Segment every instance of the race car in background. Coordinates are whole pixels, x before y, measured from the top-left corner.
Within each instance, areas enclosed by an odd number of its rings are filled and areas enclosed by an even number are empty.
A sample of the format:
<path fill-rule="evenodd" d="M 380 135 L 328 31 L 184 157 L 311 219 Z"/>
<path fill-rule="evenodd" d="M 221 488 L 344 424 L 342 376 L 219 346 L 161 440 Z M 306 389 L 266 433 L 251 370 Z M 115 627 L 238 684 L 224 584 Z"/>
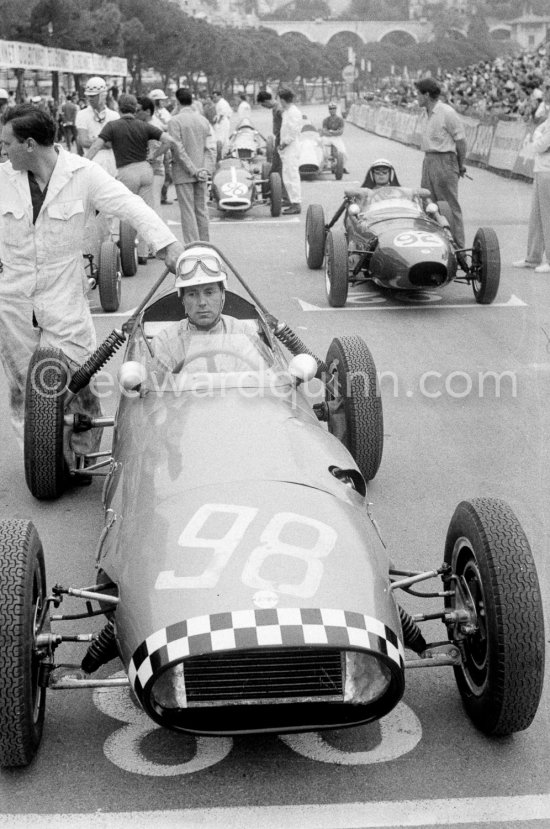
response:
<path fill-rule="evenodd" d="M 344 157 L 342 152 L 331 146 L 330 142 L 324 139 L 317 129 L 310 123 L 306 123 L 302 128 L 299 138 L 300 151 L 299 158 L 299 172 L 302 179 L 312 179 L 327 173 L 334 175 L 336 180 L 342 179 L 344 172 Z"/>
<path fill-rule="evenodd" d="M 447 202 L 434 203 L 428 190 L 393 186 L 376 189 L 360 188 L 346 190 L 342 204 L 327 224 L 321 204 L 311 204 L 306 215 L 305 246 L 306 259 L 309 269 L 320 269 L 325 261 L 326 291 L 329 304 L 337 308 L 345 305 L 349 286 L 369 282 L 397 292 L 427 291 L 441 288 L 452 282 L 471 284 L 476 302 L 486 304 L 493 302 L 498 291 L 500 276 L 500 252 L 498 238 L 492 227 L 482 227 L 477 230 L 471 248 L 459 248 L 455 242 L 450 228 L 451 214 Z M 342 224 L 336 224 L 342 216 Z"/>

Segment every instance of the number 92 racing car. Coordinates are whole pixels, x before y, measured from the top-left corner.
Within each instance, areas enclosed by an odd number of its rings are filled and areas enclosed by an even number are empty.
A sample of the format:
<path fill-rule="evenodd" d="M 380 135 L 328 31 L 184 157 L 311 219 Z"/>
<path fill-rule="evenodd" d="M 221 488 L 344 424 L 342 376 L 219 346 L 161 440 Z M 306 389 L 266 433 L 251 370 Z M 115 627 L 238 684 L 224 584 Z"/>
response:
<path fill-rule="evenodd" d="M 471 284 L 476 302 L 487 305 L 495 299 L 500 281 L 500 255 L 498 239 L 492 228 L 482 227 L 477 230 L 471 248 L 459 248 L 452 237 L 450 208 L 446 202 L 432 202 L 429 190 L 390 186 L 377 189 L 361 188 L 346 190 L 344 200 L 330 221 L 326 223 L 322 206 L 314 203 L 307 208 L 305 242 L 306 260 L 310 269 L 319 269 L 325 263 L 327 297 L 330 305 L 337 308 L 345 305 L 349 286 L 369 282 L 394 291 L 427 291 L 440 288 L 454 281 Z M 342 215 L 343 226 L 334 227 Z"/>
<path fill-rule="evenodd" d="M 394 709 L 403 694 L 406 674 L 411 668 L 452 666 L 468 716 L 486 734 L 510 734 L 531 724 L 539 703 L 543 675 L 544 635 L 539 584 L 530 547 L 516 517 L 504 502 L 483 497 L 460 503 L 450 523 L 441 563 L 428 571 L 397 568 L 390 560 L 370 510 L 366 487 L 382 460 L 383 414 L 372 354 L 358 335 L 334 338 L 324 360 L 312 354 L 294 332 L 265 309 L 225 258 L 236 288 L 226 292 L 225 313 L 239 319 L 240 329 L 231 335 L 198 337 L 181 364 L 163 374 L 158 367 L 154 336 L 171 321 L 182 319 L 183 307 L 174 290 L 153 296 L 164 275 L 123 328 L 106 339 L 65 388 L 61 353 L 39 353 L 29 372 L 32 384 L 43 388 L 41 433 L 26 464 L 31 491 L 39 498 L 56 497 L 63 489 L 63 429 L 114 426 L 114 441 L 106 458 L 87 458 L 86 473 L 107 472 L 103 493 L 105 520 L 98 544 L 93 583 L 83 587 L 47 586 L 43 547 L 33 523 L 19 518 L 0 521 L 0 766 L 10 768 L 30 763 L 42 738 L 46 692 L 126 685 L 151 719 L 167 729 L 203 735 L 294 732 L 351 726 L 376 720 Z M 124 340 L 127 348 L 118 374 L 120 393 L 116 417 L 96 419 L 66 413 L 58 399 L 77 393 Z M 56 664 L 57 649 L 77 641 L 84 645 L 80 664 Z M 411 616 L 396 598 L 404 591 L 408 597 L 429 598 L 433 606 Z M 447 633 L 436 641 L 427 640 L 421 625 L 438 619 Z M 104 676 L 103 665 L 120 659 L 126 676 Z M 59 612 L 62 601 L 83 603 L 79 611 Z M 78 636 L 66 629 L 72 619 L 79 619 Z M 80 633 L 84 618 L 90 618 L 90 633 Z M 428 593 L 417 588 L 425 582 L 436 583 Z"/>

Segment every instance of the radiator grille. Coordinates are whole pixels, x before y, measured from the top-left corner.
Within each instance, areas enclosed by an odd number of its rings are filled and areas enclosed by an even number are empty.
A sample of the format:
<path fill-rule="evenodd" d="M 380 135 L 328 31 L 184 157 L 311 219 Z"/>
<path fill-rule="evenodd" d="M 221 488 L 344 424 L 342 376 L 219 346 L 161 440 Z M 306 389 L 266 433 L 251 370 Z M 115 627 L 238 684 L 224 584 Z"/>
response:
<path fill-rule="evenodd" d="M 184 661 L 184 677 L 188 706 L 195 706 L 211 703 L 275 702 L 321 700 L 342 701 L 343 689 L 343 657 L 338 649 L 287 648 L 271 649 L 266 648 L 193 657 Z"/>

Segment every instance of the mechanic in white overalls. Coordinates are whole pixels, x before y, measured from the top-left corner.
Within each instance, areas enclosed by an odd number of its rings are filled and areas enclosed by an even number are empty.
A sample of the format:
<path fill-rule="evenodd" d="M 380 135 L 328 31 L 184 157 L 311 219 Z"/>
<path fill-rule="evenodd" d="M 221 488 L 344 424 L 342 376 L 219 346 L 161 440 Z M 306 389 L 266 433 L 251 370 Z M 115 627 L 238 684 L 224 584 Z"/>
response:
<path fill-rule="evenodd" d="M 303 125 L 302 113 L 294 103 L 294 94 L 290 89 L 279 89 L 278 95 L 283 110 L 280 137 L 279 151 L 282 163 L 282 174 L 283 182 L 287 192 L 290 203 L 282 212 L 286 214 L 301 214 L 301 182 L 299 170 L 300 145 L 299 138 Z"/>
<path fill-rule="evenodd" d="M 84 362 L 96 346 L 95 330 L 84 290 L 84 260 L 82 254 L 85 225 L 97 210 L 104 210 L 128 221 L 143 235 L 172 271 L 183 246 L 152 209 L 99 166 L 54 144 L 56 125 L 50 115 L 26 104 L 10 109 L 1 132 L 1 140 L 9 161 L 0 166 L 0 357 L 9 382 L 12 423 L 22 447 L 26 375 L 31 356 L 38 346 L 58 348 L 65 353 L 71 372 Z M 93 416 L 100 411 L 99 401 L 95 397 L 86 401 Z M 90 434 L 73 435 L 73 451 L 83 451 L 75 442 Z M 88 387 L 75 400 L 91 394 Z"/>
<path fill-rule="evenodd" d="M 177 262 L 175 284 L 185 310 L 186 318 L 166 327 L 151 340 L 151 348 L 155 357 L 150 369 L 160 377 L 168 372 L 179 373 L 185 364 L 187 370 L 192 363 L 192 370 L 211 372 L 248 370 L 261 367 L 258 349 L 258 328 L 254 321 L 237 319 L 222 313 L 225 300 L 225 289 L 227 278 L 223 261 L 215 250 L 201 245 L 191 245 L 182 253 Z M 252 345 L 251 340 L 256 340 L 257 345 Z"/>

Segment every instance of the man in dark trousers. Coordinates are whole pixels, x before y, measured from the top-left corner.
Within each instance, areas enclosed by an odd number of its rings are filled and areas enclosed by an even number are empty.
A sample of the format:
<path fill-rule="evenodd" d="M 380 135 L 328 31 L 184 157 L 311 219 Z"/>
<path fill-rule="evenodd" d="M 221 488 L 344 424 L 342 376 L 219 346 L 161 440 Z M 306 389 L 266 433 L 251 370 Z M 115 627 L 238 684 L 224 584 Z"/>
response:
<path fill-rule="evenodd" d="M 207 191 L 208 173 L 213 171 L 215 163 L 216 147 L 213 130 L 207 119 L 192 108 L 193 101 L 191 91 L 187 88 L 179 88 L 176 92 L 176 97 L 180 105 L 180 110 L 167 124 L 168 133 L 184 147 L 185 153 L 173 161 L 172 176 L 176 190 L 180 212 L 184 245 L 196 241 L 209 241 L 209 224 L 207 202 Z"/>
<path fill-rule="evenodd" d="M 278 101 L 274 101 L 271 93 L 264 90 L 258 93 L 256 101 L 263 107 L 272 110 L 272 128 L 275 141 L 275 145 L 273 151 L 271 172 L 278 172 L 282 176 L 282 163 L 278 148 L 280 141 L 280 134 L 282 123 L 282 118 L 283 110 L 281 105 Z M 283 198 L 288 203 L 288 197 L 283 183 Z"/>
<path fill-rule="evenodd" d="M 434 200 L 448 202 L 452 215 L 452 231 L 457 247 L 464 248 L 465 240 L 462 212 L 458 200 L 458 179 L 466 174 L 465 160 L 467 151 L 465 133 L 459 116 L 451 106 L 439 100 L 441 89 L 438 83 L 432 78 L 425 78 L 415 82 L 419 105 L 426 109 L 428 117 L 421 143 L 421 148 L 425 153 L 422 170 L 421 187 L 429 189 Z"/>

